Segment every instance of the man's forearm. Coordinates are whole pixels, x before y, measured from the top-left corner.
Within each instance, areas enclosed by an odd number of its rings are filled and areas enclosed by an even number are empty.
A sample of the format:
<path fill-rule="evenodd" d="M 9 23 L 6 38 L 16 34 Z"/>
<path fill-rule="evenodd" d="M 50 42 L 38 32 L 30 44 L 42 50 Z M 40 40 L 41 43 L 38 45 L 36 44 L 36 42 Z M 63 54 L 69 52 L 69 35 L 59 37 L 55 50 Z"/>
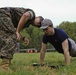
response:
<path fill-rule="evenodd" d="M 65 58 L 65 64 L 68 65 L 70 64 L 70 56 L 69 51 L 64 54 Z"/>
<path fill-rule="evenodd" d="M 40 51 L 40 64 L 44 64 L 43 63 L 45 55 L 45 52 L 44 51 Z"/>

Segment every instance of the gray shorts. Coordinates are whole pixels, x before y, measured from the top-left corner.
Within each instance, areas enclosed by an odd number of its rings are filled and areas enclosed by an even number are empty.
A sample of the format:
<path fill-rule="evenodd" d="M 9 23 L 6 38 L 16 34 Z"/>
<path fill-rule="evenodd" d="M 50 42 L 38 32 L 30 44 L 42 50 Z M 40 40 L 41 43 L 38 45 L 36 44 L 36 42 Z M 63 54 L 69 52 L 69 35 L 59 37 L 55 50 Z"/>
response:
<path fill-rule="evenodd" d="M 69 38 L 68 40 L 71 42 L 72 48 L 70 52 L 70 56 L 75 57 L 76 57 L 76 43 L 74 42 L 75 41 Z"/>

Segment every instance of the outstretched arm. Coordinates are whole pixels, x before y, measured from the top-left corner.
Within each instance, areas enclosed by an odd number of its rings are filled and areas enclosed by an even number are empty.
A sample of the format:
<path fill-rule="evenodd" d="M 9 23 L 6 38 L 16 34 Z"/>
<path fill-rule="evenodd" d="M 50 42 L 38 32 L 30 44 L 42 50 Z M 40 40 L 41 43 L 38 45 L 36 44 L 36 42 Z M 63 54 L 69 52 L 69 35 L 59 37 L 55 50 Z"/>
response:
<path fill-rule="evenodd" d="M 45 55 L 46 48 L 46 44 L 42 43 L 42 46 L 40 52 L 40 64 L 43 64 L 44 59 Z"/>
<path fill-rule="evenodd" d="M 62 46 L 64 52 L 64 56 L 66 65 L 69 65 L 70 63 L 70 58 L 69 47 L 68 40 L 67 39 L 63 41 Z"/>

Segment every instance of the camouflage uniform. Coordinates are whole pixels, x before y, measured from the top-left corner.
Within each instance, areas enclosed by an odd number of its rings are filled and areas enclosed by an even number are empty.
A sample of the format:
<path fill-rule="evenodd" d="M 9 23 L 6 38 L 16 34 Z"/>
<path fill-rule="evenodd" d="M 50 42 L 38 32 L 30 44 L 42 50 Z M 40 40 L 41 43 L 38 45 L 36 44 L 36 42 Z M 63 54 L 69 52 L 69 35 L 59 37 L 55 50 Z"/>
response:
<path fill-rule="evenodd" d="M 35 12 L 34 14 L 33 10 L 29 9 L 19 8 L 15 7 L 17 8 L 8 7 L 4 7 L 6 8 L 0 8 L 0 57 L 2 60 L 2 62 L 0 64 L 0 71 L 7 71 L 5 72 L 9 71 L 7 72 L 11 71 L 12 73 L 12 71 L 9 66 L 10 66 L 11 62 L 11 60 L 13 57 L 14 51 L 15 53 L 16 45 L 16 34 L 15 34 L 18 23 L 21 17 L 24 13 L 28 11 L 32 17 L 30 17 L 30 18 L 25 24 L 23 28 L 28 27 L 31 23 L 33 26 L 33 22 L 35 18 Z"/>
<path fill-rule="evenodd" d="M 5 7 L 7 8 L 0 8 L 0 58 L 4 58 L 11 59 L 13 58 L 14 51 L 16 47 L 16 33 L 15 35 L 16 28 L 20 19 L 22 15 L 22 14 L 26 12 L 26 9 L 22 8 L 17 8 L 7 7 L 9 8 Z M 34 20 L 35 16 L 35 14 L 33 18 L 33 19 L 29 20 L 29 22 L 25 25 L 27 26 L 32 23 L 32 20 Z"/>
<path fill-rule="evenodd" d="M 0 56 L 1 58 L 5 58 L 12 59 L 12 58 L 16 44 L 16 38 L 15 29 L 11 19 L 11 14 L 7 11 L 4 9 L 0 9 Z"/>

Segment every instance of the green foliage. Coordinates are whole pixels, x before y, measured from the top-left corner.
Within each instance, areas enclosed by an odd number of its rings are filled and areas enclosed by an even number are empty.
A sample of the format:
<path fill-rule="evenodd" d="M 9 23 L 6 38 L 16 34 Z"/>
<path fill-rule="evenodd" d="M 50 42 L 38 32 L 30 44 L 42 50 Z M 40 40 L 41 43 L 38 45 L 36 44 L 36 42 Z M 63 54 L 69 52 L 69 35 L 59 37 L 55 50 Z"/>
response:
<path fill-rule="evenodd" d="M 20 43 L 22 43 L 22 47 L 20 48 L 37 48 L 35 49 L 40 50 L 41 43 L 43 34 L 44 34 L 43 31 L 36 27 L 33 27 L 31 24 L 30 26 L 22 31 L 21 34 L 27 37 L 30 41 L 29 45 L 28 46 L 24 46 L 26 45 L 22 42 Z"/>
<path fill-rule="evenodd" d="M 21 34 L 28 38 L 30 42 L 28 46 L 26 46 L 21 40 L 21 48 L 37 48 L 35 49 L 40 50 L 42 39 L 42 35 L 43 37 L 44 32 L 38 28 L 31 25 L 30 26 L 22 31 Z M 57 28 L 61 28 L 62 29 L 67 33 L 69 37 L 76 41 L 76 22 L 71 22 L 65 21 L 63 22 L 57 26 Z M 48 42 L 47 47 L 48 48 L 52 48 L 52 47 Z"/>
<path fill-rule="evenodd" d="M 22 31 L 21 34 L 28 38 L 30 42 L 28 46 L 25 45 L 24 42 L 21 41 L 21 48 L 37 48 L 35 49 L 40 50 L 41 46 L 42 38 L 44 33 L 43 30 L 40 29 L 36 27 L 33 27 L 31 24 L 30 26 Z M 47 47 L 47 48 L 51 48 L 52 47 L 48 42 Z"/>
<path fill-rule="evenodd" d="M 76 22 L 72 22 L 74 23 L 70 22 L 66 21 L 67 22 L 61 22 L 63 23 L 59 24 L 60 25 L 56 27 L 59 28 L 63 29 L 66 33 L 67 33 L 69 37 L 76 41 Z"/>

